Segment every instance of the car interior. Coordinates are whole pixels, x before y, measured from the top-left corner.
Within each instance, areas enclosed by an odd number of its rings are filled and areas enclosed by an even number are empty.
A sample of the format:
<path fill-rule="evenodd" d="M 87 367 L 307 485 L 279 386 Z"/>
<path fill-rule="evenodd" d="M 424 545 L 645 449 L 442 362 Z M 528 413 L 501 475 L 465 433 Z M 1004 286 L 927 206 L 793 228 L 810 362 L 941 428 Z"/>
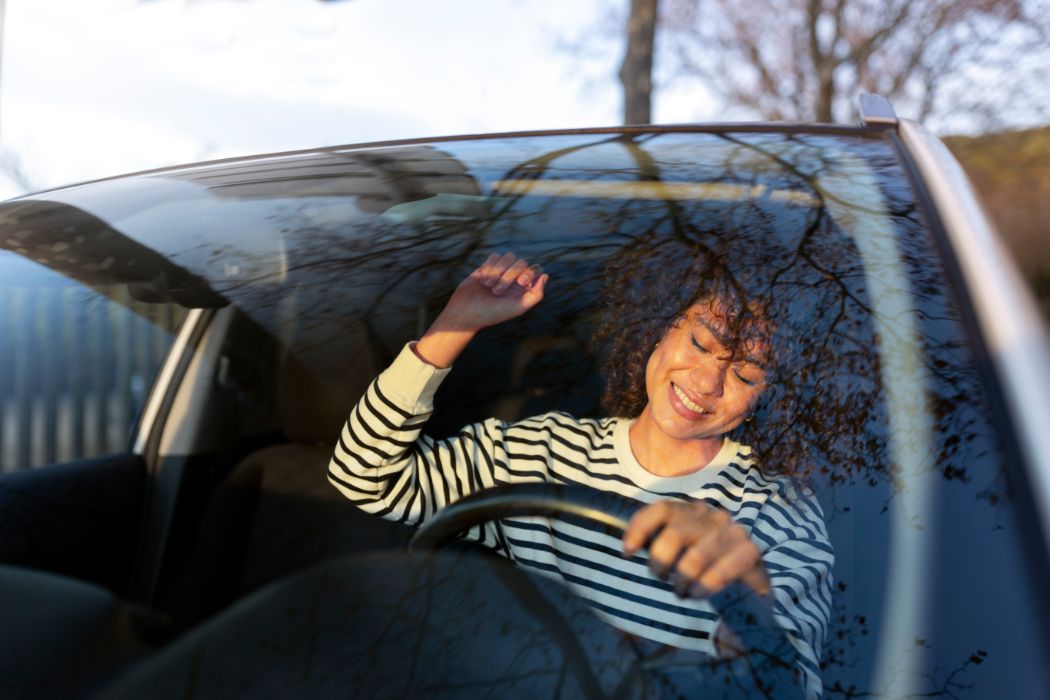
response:
<path fill-rule="evenodd" d="M 100 689 L 123 671 L 204 627 L 225 640 L 215 620 L 247 613 L 245 601 L 264 600 L 265 591 L 302 587 L 304 572 L 337 565 L 352 573 L 351 560 L 404 550 L 413 529 L 361 513 L 326 481 L 330 454 L 351 406 L 406 342 L 419 336 L 482 250 L 515 248 L 544 262 L 553 280 L 565 280 L 549 315 L 534 314 L 481 334 L 442 387 L 426 433 L 438 438 L 491 415 L 509 422 L 554 409 L 582 416 L 600 415 L 600 350 L 592 344 L 604 265 L 632 236 L 681 234 L 661 216 L 695 197 L 694 216 L 729 222 L 753 217 L 771 228 L 770 240 L 800 231 L 846 253 L 808 259 L 821 281 L 840 289 L 841 308 L 802 309 L 821 323 L 847 319 L 827 337 L 837 354 L 832 372 L 844 398 L 835 417 L 812 416 L 801 406 L 797 418 L 817 434 L 827 419 L 827 454 L 808 479 L 822 506 L 836 558 L 824 682 L 845 694 L 882 683 L 895 672 L 884 649 L 909 635 L 890 609 L 916 613 L 918 591 L 946 583 L 930 573 L 929 531 L 946 482 L 960 508 L 991 505 L 1005 490 L 948 469 L 958 443 L 982 456 L 995 450 L 984 423 L 940 425 L 979 380 L 954 366 L 968 366 L 938 271 L 916 284 L 918 302 L 908 297 L 921 257 L 925 225 L 910 199 L 882 202 L 863 199 L 881 187 L 852 162 L 836 162 L 813 192 L 752 182 L 598 182 L 545 180 L 524 167 L 490 183 L 494 195 L 481 198 L 478 185 L 437 148 L 353 159 L 329 152 L 308 163 L 315 175 L 278 183 L 243 182 L 243 172 L 186 172 L 174 177 L 213 188 L 231 199 L 261 200 L 305 188 L 291 223 L 249 253 L 227 250 L 213 256 L 232 271 L 206 279 L 75 206 L 31 201 L 8 213 L 22 228 L 1 247 L 53 275 L 44 286 L 74 286 L 127 314 L 135 334 L 159 327 L 167 339 L 146 377 L 170 388 L 137 407 L 146 438 L 103 455 L 0 473 L 0 605 L 2 649 L 24 648 L 18 659 L 0 657 L 0 687 L 33 687 L 36 697 L 65 697 L 70 689 Z M 348 159 L 354 170 L 409 171 L 396 197 L 381 187 L 360 194 L 352 215 L 367 211 L 369 238 L 328 226 L 347 217 L 348 204 L 339 199 Z M 607 221 L 594 214 L 613 201 L 625 224 L 606 240 Z M 858 416 L 859 433 L 839 445 L 834 431 Z M 116 268 L 103 263 L 115 251 L 130 264 Z M 940 470 L 917 472 L 933 455 Z M 569 222 L 551 237 L 547 221 Z M 239 284 L 246 268 L 256 275 L 254 284 Z M 82 245 L 61 247 L 71 231 Z M 8 274 L 0 293 L 18 281 Z M 943 384 L 957 394 L 934 395 Z"/>
<path fill-rule="evenodd" d="M 316 281 L 297 289 L 294 276 L 262 298 L 245 297 L 240 305 L 219 298 L 209 286 L 167 263 L 156 262 L 131 285 L 117 274 L 92 283 L 122 281 L 129 287 L 125 305 L 186 303 L 194 307 L 179 335 L 188 359 L 177 364 L 178 386 L 163 402 L 163 432 L 152 437 L 153 458 L 128 454 L 3 475 L 2 497 L 21 515 L 33 504 L 38 510 L 21 518 L 32 529 L 57 521 L 49 515 L 61 508 L 63 537 L 35 529 L 33 538 L 47 545 L 29 554 L 9 543 L 0 549 L 3 563 L 63 575 L 57 586 L 84 585 L 84 607 L 108 610 L 111 671 L 141 658 L 256 591 L 322 563 L 368 552 L 403 550 L 412 530 L 359 512 L 327 483 L 326 472 L 332 447 L 350 407 L 408 339 L 419 335 L 422 320 L 432 317 L 443 301 L 442 288 L 425 275 L 406 289 L 391 289 L 382 307 L 352 294 L 343 314 L 305 313 L 320 303 Z M 439 395 L 439 408 L 426 430 L 436 436 L 450 434 L 464 424 L 491 416 L 511 421 L 550 410 L 564 410 L 577 415 L 598 415 L 602 385 L 590 340 L 593 322 L 586 310 L 594 305 L 604 257 L 571 255 L 561 262 L 554 254 L 551 275 L 577 281 L 575 301 L 556 317 L 525 319 L 510 329 L 491 329 L 460 360 L 471 372 L 453 373 Z M 32 214 L 53 229 L 56 217 L 84 217 L 67 210 Z M 854 510 L 840 488 L 828 515 Z M 85 248 L 65 264 L 78 273 L 93 252 Z M 834 534 L 837 527 L 856 528 L 856 518 L 828 517 Z M 844 552 L 838 567 L 864 567 Z M 440 225 L 455 230 L 462 222 L 442 215 Z M 390 226 L 408 228 L 415 214 L 401 212 L 410 223 L 396 221 Z M 41 657 L 41 669 L 54 666 L 54 656 Z M 83 648 L 97 647 L 97 638 L 85 637 Z M 37 627 L 43 640 L 52 634 L 44 624 Z M 94 509 L 76 512 L 77 503 Z"/>

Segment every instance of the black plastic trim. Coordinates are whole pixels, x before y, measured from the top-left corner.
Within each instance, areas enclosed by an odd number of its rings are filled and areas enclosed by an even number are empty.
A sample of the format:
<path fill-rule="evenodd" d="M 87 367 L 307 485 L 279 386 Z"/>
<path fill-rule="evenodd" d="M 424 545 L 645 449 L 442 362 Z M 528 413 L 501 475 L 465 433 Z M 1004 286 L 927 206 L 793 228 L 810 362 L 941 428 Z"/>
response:
<path fill-rule="evenodd" d="M 152 580 L 153 574 L 144 568 L 146 563 L 155 560 L 152 556 L 153 544 L 149 541 L 154 534 L 151 515 L 155 502 L 154 486 L 160 461 L 159 449 L 164 430 L 177 394 L 203 338 L 215 315 L 215 309 L 204 309 L 192 329 L 163 395 L 141 455 L 145 463 L 146 471 L 142 494 L 142 509 L 139 521 L 139 536 L 135 551 L 134 576 L 131 589 L 133 596 L 145 596 L 147 591 L 152 591 L 155 584 Z M 137 602 L 149 604 L 148 600 L 143 598 Z M 182 323 L 189 323 L 188 316 Z"/>
<path fill-rule="evenodd" d="M 143 450 L 143 457 L 147 463 L 148 473 L 151 477 L 154 475 L 163 429 L 157 427 L 165 425 L 179 388 L 207 330 L 210 326 L 215 313 L 215 309 L 204 309 L 190 335 L 171 377 L 156 414 Z"/>

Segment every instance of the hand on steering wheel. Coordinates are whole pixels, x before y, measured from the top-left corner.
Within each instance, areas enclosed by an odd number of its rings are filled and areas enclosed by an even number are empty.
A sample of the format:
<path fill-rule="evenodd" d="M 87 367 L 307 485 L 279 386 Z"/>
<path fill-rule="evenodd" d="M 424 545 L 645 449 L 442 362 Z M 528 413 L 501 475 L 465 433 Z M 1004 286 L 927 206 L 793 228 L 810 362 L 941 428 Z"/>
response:
<path fill-rule="evenodd" d="M 741 581 L 761 596 L 770 594 L 770 582 L 761 560 L 761 553 L 744 528 L 733 521 L 726 511 L 702 503 L 664 500 L 644 506 L 633 515 L 623 537 L 625 555 L 630 556 L 644 546 L 649 550 L 650 570 L 659 578 L 673 581 L 676 594 L 680 597 L 706 598 L 718 592 L 734 581 Z"/>
<path fill-rule="evenodd" d="M 610 534 L 621 538 L 630 530 L 644 543 L 649 524 L 661 521 L 661 510 L 656 508 L 651 515 L 644 515 L 646 508 L 639 509 L 638 502 L 616 494 L 576 485 L 535 483 L 506 485 L 474 493 L 446 507 L 421 526 L 409 544 L 409 552 L 437 548 L 450 541 L 459 533 L 488 521 L 517 516 L 540 516 L 597 525 Z M 747 573 L 757 586 L 746 587 L 738 582 L 729 583 L 718 592 L 706 596 L 728 629 L 727 636 L 739 642 L 739 647 L 732 649 L 733 655 L 758 653 L 784 672 L 793 673 L 797 667 L 797 652 L 773 617 L 768 578 L 762 569 L 762 575 Z M 738 533 L 726 532 L 724 526 L 717 537 L 734 543 L 727 551 L 736 553 Z M 635 523 L 631 518 L 642 516 L 641 527 L 631 530 Z M 697 519 L 687 518 L 691 531 Z M 749 573 L 755 566 L 744 568 Z"/>

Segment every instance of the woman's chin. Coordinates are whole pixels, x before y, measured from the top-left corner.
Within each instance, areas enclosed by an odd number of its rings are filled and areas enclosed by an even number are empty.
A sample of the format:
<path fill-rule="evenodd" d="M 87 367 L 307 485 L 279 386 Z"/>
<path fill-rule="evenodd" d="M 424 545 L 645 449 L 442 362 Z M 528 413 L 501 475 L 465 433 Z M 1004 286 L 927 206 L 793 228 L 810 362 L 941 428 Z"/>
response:
<path fill-rule="evenodd" d="M 698 419 L 689 419 L 671 410 L 671 415 L 657 421 L 660 430 L 668 437 L 678 440 L 688 441 L 693 440 L 707 440 L 721 437 L 722 432 L 716 430 L 712 431 L 709 426 L 705 425 L 707 416 L 702 416 Z"/>

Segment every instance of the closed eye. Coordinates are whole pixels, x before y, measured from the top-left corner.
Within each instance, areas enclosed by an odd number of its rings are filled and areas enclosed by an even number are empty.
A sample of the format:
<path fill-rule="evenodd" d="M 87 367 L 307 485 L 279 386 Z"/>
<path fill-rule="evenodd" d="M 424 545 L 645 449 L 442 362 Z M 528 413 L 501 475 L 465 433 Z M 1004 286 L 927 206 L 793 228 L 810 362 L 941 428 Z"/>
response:
<path fill-rule="evenodd" d="M 701 352 L 706 353 L 710 351 L 700 343 L 696 338 L 696 337 L 691 335 L 692 345 Z"/>
<path fill-rule="evenodd" d="M 733 366 L 733 374 L 742 382 L 748 386 L 752 387 L 764 384 L 766 377 L 765 371 L 753 364 L 749 363 L 741 363 Z"/>
<path fill-rule="evenodd" d="M 742 374 L 738 371 L 734 371 L 734 373 L 738 379 L 744 383 L 749 386 L 757 386 L 761 380 L 755 380 L 749 379 Z"/>

